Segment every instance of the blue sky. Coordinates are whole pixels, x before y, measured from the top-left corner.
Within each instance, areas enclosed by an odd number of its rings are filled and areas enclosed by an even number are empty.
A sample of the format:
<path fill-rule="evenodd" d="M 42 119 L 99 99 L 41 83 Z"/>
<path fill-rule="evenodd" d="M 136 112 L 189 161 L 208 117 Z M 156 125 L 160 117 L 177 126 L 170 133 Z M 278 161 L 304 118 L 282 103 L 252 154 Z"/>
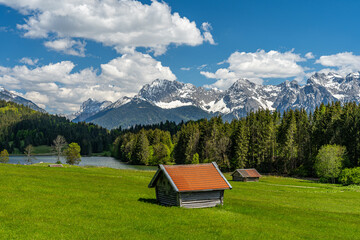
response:
<path fill-rule="evenodd" d="M 226 89 L 237 79 L 246 78 L 259 84 L 278 84 L 286 80 L 296 80 L 305 84 L 307 78 L 317 71 L 324 72 L 333 71 L 343 75 L 360 69 L 359 25 L 360 21 L 360 1 L 207 1 L 173 0 L 164 2 L 116 0 L 92 1 L 79 1 L 61 0 L 56 1 L 36 0 L 16 0 L 10 1 L 0 0 L 0 86 L 18 93 L 40 105 L 52 113 L 67 113 L 76 111 L 81 103 L 90 97 L 100 100 L 114 101 L 123 96 L 133 96 L 141 86 L 158 78 L 165 78 L 202 86 Z"/>

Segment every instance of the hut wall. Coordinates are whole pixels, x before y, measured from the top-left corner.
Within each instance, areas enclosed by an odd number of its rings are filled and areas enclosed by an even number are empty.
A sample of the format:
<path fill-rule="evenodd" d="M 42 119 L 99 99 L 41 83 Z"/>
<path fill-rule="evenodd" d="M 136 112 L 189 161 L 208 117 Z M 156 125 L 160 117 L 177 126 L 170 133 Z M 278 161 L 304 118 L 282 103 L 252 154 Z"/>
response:
<path fill-rule="evenodd" d="M 161 175 L 158 180 L 155 187 L 156 191 L 156 196 L 157 200 L 160 205 L 171 206 L 179 206 L 179 204 L 178 193 L 174 190 L 173 189 L 170 183 L 163 173 L 161 173 Z"/>
<path fill-rule="evenodd" d="M 240 173 L 236 172 L 232 175 L 233 181 L 246 181 L 246 179 L 242 177 Z"/>
<path fill-rule="evenodd" d="M 193 192 L 180 193 L 179 195 L 180 201 L 180 206 L 187 208 L 196 208 L 213 207 L 217 205 L 222 205 L 223 203 L 223 198 L 224 190 L 218 190 L 214 191 Z"/>
<path fill-rule="evenodd" d="M 258 182 L 259 180 L 259 178 L 257 177 L 248 177 L 247 180 L 249 182 Z"/>

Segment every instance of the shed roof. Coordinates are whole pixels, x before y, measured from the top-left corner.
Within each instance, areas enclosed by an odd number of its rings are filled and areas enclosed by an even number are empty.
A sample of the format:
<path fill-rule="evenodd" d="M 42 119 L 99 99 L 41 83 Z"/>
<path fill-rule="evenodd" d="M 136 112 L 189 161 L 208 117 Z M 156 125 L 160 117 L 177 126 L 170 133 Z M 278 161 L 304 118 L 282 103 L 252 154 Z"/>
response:
<path fill-rule="evenodd" d="M 236 169 L 232 175 L 236 172 L 237 172 L 243 177 L 261 177 L 261 176 L 256 169 L 252 168 L 254 169 Z"/>
<path fill-rule="evenodd" d="M 175 191 L 180 192 L 199 191 L 222 190 L 227 189 L 231 189 L 232 187 L 223 175 L 214 161 L 213 163 L 199 164 L 177 165 L 160 165 L 158 170 L 151 181 L 148 187 L 155 187 L 157 179 L 162 171 L 170 182 L 173 187 Z"/>

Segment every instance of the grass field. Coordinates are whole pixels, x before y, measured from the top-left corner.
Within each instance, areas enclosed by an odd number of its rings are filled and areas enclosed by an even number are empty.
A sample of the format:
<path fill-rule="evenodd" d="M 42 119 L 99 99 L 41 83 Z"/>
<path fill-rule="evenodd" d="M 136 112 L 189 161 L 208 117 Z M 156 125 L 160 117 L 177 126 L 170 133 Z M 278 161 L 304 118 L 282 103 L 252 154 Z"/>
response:
<path fill-rule="evenodd" d="M 263 177 L 260 182 L 251 183 L 231 182 L 233 189 L 225 191 L 225 204 L 221 207 L 202 209 L 184 209 L 177 207 L 164 207 L 156 205 L 154 189 L 146 188 L 155 172 L 122 170 L 103 168 L 82 168 L 78 167 L 60 168 L 48 168 L 43 165 L 31 166 L 0 164 L 0 239 L 7 239 L 360 239 L 360 188 L 316 183 L 297 179 L 273 177 Z"/>

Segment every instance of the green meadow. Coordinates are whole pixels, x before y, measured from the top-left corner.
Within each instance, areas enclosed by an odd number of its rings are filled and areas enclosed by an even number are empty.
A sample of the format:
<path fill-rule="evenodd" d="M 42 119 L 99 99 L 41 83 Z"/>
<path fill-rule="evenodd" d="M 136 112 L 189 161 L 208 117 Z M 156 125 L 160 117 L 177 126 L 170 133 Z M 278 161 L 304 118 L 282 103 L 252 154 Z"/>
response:
<path fill-rule="evenodd" d="M 202 209 L 185 209 L 177 207 L 164 207 L 155 204 L 155 191 L 146 187 L 155 173 L 151 171 L 142 171 L 120 170 L 107 168 L 81 167 L 49 168 L 44 164 L 28 166 L 5 164 L 0 164 L 0 239 L 360 239 L 360 188 L 317 183 L 299 179 L 275 177 L 263 177 L 260 182 L 248 183 L 230 181 L 234 189 L 225 191 L 224 206 Z M 230 180 L 230 174 L 225 175 Z"/>

